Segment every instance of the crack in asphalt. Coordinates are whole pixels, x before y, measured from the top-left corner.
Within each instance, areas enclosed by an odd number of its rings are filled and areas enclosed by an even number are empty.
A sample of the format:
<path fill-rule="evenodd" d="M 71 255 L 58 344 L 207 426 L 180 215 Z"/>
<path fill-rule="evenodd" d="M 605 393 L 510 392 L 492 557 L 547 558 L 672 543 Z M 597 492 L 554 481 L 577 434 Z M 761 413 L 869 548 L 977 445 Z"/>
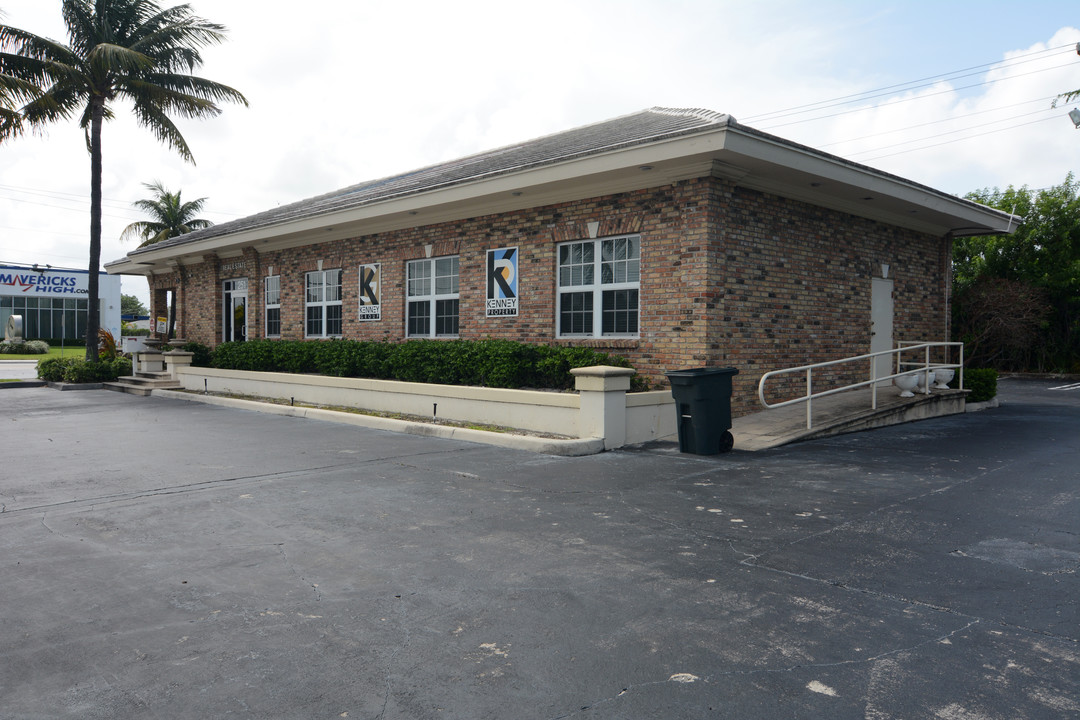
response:
<path fill-rule="evenodd" d="M 323 596 L 318 585 L 309 581 L 303 576 L 288 556 L 284 541 L 278 543 L 274 543 L 285 562 L 286 566 L 301 582 L 305 586 L 311 588 L 314 594 L 316 602 L 322 602 Z"/>

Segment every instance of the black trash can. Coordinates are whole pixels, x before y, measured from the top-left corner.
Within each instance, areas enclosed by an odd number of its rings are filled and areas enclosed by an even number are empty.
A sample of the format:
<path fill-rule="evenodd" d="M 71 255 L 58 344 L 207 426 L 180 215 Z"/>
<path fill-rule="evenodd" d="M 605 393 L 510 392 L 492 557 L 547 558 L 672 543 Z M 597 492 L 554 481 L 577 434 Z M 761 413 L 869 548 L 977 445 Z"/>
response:
<path fill-rule="evenodd" d="M 676 406 L 680 452 L 702 455 L 712 455 L 732 450 L 733 445 L 731 411 L 732 379 L 739 372 L 735 367 L 721 368 L 708 367 L 667 372 Z"/>

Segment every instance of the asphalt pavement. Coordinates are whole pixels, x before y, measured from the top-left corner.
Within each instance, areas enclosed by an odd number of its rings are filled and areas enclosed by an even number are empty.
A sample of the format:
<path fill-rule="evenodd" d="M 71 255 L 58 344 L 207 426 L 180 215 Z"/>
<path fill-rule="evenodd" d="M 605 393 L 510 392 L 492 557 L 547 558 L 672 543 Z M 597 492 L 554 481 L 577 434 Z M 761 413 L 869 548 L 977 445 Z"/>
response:
<path fill-rule="evenodd" d="M 1007 380 L 1000 383 L 1001 408 L 757 451 L 706 457 L 681 455 L 668 443 L 573 459 L 103 390 L 0 389 L 0 578 L 0 718 L 753 718 L 873 718 L 1030 719 L 1080 717 L 1080 473 L 1080 390 L 1061 382 Z"/>

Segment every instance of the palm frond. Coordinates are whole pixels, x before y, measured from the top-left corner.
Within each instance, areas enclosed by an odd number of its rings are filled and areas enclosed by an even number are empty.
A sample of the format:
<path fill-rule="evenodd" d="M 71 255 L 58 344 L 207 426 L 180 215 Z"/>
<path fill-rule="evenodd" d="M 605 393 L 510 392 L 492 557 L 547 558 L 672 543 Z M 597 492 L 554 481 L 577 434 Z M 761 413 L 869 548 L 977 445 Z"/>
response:
<path fill-rule="evenodd" d="M 122 76 L 128 74 L 135 74 L 152 69 L 156 63 L 153 58 L 123 46 L 106 43 L 98 43 L 87 55 L 87 63 L 91 69 L 97 72 L 113 76 Z"/>
<path fill-rule="evenodd" d="M 172 120 L 160 104 L 145 101 L 140 98 L 135 98 L 133 111 L 139 124 L 152 132 L 158 140 L 176 152 L 186 161 L 195 164 L 194 157 L 186 141 Z"/>

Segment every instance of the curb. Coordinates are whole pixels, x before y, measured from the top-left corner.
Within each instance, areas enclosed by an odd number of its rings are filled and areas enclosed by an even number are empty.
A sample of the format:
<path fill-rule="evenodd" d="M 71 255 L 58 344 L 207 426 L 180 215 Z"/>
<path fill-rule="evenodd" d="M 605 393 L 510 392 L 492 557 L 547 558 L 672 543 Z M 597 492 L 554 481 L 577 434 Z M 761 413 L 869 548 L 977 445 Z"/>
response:
<path fill-rule="evenodd" d="M 53 382 L 46 382 L 47 386 L 53 389 L 62 391 L 77 390 L 87 390 L 102 389 L 103 385 L 102 383 L 75 383 Z"/>
<path fill-rule="evenodd" d="M 421 436 L 444 438 L 523 450 L 537 453 L 571 457 L 585 456 L 604 452 L 603 438 L 564 439 L 553 439 L 494 432 L 358 414 L 338 412 L 324 409 L 277 405 L 256 401 L 180 392 L 155 388 L 150 395 L 157 397 L 188 401 L 297 418 L 306 418 Z"/>
<path fill-rule="evenodd" d="M 999 407 L 1001 405 L 1000 400 L 996 395 L 995 397 L 987 401 L 977 402 L 967 402 L 965 408 L 965 412 L 976 412 Z"/>
<path fill-rule="evenodd" d="M 13 380 L 15 381 L 0 382 L 0 389 L 11 388 L 27 388 L 42 387 L 46 385 L 45 381 L 39 380 Z"/>

